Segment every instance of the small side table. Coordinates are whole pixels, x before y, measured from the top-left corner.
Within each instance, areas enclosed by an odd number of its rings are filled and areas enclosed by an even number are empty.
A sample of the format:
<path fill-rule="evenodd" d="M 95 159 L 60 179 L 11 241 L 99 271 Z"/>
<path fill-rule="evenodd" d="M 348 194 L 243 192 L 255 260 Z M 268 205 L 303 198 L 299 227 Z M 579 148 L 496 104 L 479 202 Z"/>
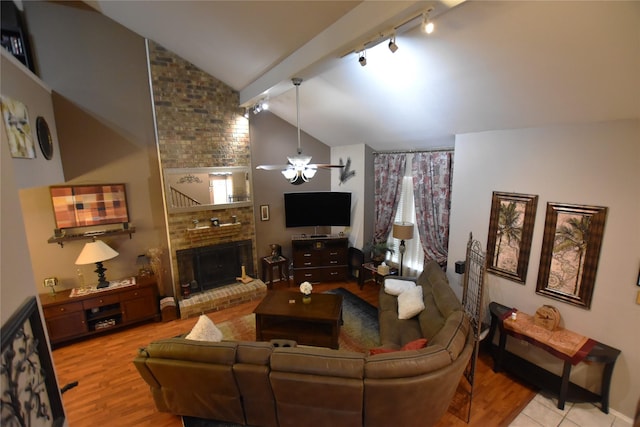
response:
<path fill-rule="evenodd" d="M 361 273 L 358 279 L 358 285 L 361 290 L 366 281 L 374 281 L 378 284 L 382 284 L 384 281 L 384 279 L 387 275 L 383 275 L 378 273 L 377 268 L 373 263 L 366 263 L 362 265 Z M 390 267 L 389 273 L 388 275 L 398 275 L 398 269 L 394 267 Z M 370 276 L 370 278 L 364 278 L 365 272 L 367 272 Z"/>
<path fill-rule="evenodd" d="M 287 287 L 291 286 L 290 285 L 289 278 L 289 262 L 288 258 L 281 256 L 274 259 L 272 256 L 262 257 L 262 278 L 263 282 L 267 285 L 268 289 L 272 289 L 273 279 L 273 272 L 274 268 L 278 267 L 278 276 L 279 280 L 287 280 Z"/>

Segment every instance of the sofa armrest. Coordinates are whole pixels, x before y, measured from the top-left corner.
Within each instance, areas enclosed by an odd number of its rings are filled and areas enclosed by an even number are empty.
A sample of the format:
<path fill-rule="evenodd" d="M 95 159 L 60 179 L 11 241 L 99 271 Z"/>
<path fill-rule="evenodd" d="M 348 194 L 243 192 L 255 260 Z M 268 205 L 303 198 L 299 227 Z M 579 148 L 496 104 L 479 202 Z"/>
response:
<path fill-rule="evenodd" d="M 182 338 L 171 338 L 152 342 L 143 349 L 141 351 L 151 358 L 168 359 L 226 365 L 234 365 L 236 358 L 237 343 L 224 341 L 222 342 L 213 342 L 189 340 Z"/>

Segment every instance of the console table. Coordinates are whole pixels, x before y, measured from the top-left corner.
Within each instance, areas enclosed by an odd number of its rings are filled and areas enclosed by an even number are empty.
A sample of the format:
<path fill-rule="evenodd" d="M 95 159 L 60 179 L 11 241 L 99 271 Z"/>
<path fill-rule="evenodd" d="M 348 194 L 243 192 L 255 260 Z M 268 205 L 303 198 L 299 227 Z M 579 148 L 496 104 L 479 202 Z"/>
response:
<path fill-rule="evenodd" d="M 41 302 L 51 344 L 55 346 L 65 342 L 149 320 L 160 320 L 157 285 L 154 276 L 149 277 L 137 277 L 134 285 L 105 290 L 78 296 L 71 297 L 72 289 L 60 291 L 55 294 L 40 294 L 39 298 Z"/>
<path fill-rule="evenodd" d="M 566 401 L 585 402 L 600 402 L 603 413 L 609 413 L 609 396 L 611 379 L 615 363 L 621 351 L 597 341 L 593 347 L 583 360 L 604 364 L 601 382 L 601 394 L 598 395 L 575 384 L 570 382 L 571 362 L 563 358 L 564 362 L 562 376 L 560 377 L 525 360 L 505 350 L 507 334 L 516 339 L 523 339 L 534 343 L 532 338 L 525 338 L 505 328 L 503 322 L 504 317 L 513 309 L 492 301 L 489 305 L 491 317 L 491 323 L 488 342 L 492 345 L 494 352 L 494 371 L 499 372 L 504 368 L 528 382 L 533 384 L 540 388 L 551 392 L 558 396 L 558 408 L 562 410 Z M 499 343 L 496 349 L 492 344 L 496 328 L 499 332 Z"/>

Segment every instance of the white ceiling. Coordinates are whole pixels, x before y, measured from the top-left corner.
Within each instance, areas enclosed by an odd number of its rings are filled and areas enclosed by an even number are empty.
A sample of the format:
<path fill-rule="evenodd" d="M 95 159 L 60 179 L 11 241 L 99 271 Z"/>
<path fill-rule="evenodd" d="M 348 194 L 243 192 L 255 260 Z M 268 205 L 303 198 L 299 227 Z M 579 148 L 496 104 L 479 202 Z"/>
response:
<path fill-rule="evenodd" d="M 272 112 L 295 125 L 296 117 L 292 76 L 305 78 L 300 88 L 300 123 L 303 130 L 331 147 L 364 143 L 377 150 L 412 149 L 453 146 L 453 134 L 482 131 L 633 118 L 640 118 L 640 2 L 545 2 L 469 1 L 453 0 L 436 2 L 386 1 L 107 1 L 86 1 L 92 7 L 140 35 L 157 42 L 239 91 L 242 105 L 250 105 L 267 96 Z M 398 27 L 396 43 L 400 47 L 396 53 L 389 52 L 386 40 L 367 51 L 368 66 L 361 68 L 353 51 Z M 419 30 L 420 13 L 432 6 L 436 32 L 428 37 Z"/>

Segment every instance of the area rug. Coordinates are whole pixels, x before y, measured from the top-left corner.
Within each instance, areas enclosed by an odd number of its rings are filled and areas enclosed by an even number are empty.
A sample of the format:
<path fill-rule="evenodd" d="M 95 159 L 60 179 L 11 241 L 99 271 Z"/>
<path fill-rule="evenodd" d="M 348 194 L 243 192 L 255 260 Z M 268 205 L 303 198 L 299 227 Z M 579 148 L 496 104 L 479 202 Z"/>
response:
<path fill-rule="evenodd" d="M 342 287 L 325 292 L 343 295 L 343 324 L 340 331 L 339 340 L 339 349 L 343 350 L 367 353 L 368 349 L 379 346 L 379 332 L 377 308 Z M 253 313 L 236 319 L 217 324 L 223 335 L 224 339 L 231 340 L 255 340 L 255 317 Z M 184 427 L 241 427 L 235 424 L 184 416 L 182 419 Z"/>

